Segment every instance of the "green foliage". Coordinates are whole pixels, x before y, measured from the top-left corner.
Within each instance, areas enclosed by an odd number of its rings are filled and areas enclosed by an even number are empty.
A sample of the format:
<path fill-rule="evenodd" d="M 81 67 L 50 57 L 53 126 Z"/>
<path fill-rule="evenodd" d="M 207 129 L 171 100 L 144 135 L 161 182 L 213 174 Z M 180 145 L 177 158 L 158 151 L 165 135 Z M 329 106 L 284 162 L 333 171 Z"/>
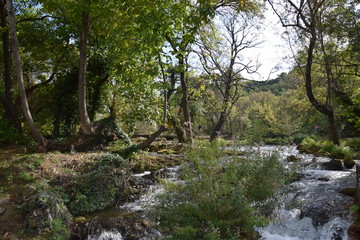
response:
<path fill-rule="evenodd" d="M 44 231 L 40 233 L 41 234 L 34 239 L 36 240 L 68 240 L 70 237 L 70 232 L 67 228 L 67 227 L 60 218 L 56 218 L 50 223 L 50 227 L 45 229 L 44 230 Z"/>
<path fill-rule="evenodd" d="M 70 227 L 72 216 L 67 209 L 59 195 L 49 192 L 44 191 L 32 196 L 27 203 L 24 209 L 27 214 L 25 220 L 28 231 L 33 232 L 38 235 L 36 239 L 43 239 L 62 240 L 69 239 L 70 235 Z"/>
<path fill-rule="evenodd" d="M 318 153 L 321 148 L 319 141 L 316 140 L 311 137 L 305 137 L 302 142 L 298 146 L 299 151 L 305 153 Z"/>
<path fill-rule="evenodd" d="M 116 199 L 120 197 L 120 193 L 126 189 L 127 185 L 127 180 L 130 173 L 129 171 L 128 162 L 118 155 L 114 154 L 105 154 L 95 159 L 96 163 L 94 167 L 82 175 L 76 177 L 71 184 L 71 189 L 66 192 L 68 195 L 68 203 L 69 209 L 73 214 L 77 215 L 100 210 L 110 206 L 114 204 Z"/>
<path fill-rule="evenodd" d="M 354 154 L 350 149 L 349 147 L 345 146 L 340 146 L 336 145 L 329 141 L 326 141 L 322 143 L 322 146 L 319 152 L 320 154 L 331 157 L 332 158 L 343 159 L 347 158 L 349 159 L 353 158 Z"/>
<path fill-rule="evenodd" d="M 274 205 L 277 192 L 285 181 L 285 170 L 275 156 L 251 156 L 247 159 L 242 159 L 235 156 L 225 157 L 224 152 L 216 142 L 199 145 L 189 153 L 189 164 L 183 169 L 182 174 L 185 184 L 172 184 L 168 186 L 168 192 L 161 197 L 161 201 L 154 212 L 154 216 L 159 223 L 162 230 L 174 239 L 255 239 L 254 226 L 262 226 L 267 222 L 266 218 Z"/>
<path fill-rule="evenodd" d="M 340 159 L 350 159 L 354 158 L 355 154 L 353 150 L 348 146 L 342 145 L 347 143 L 345 142 L 339 146 L 329 141 L 324 141 L 316 140 L 310 137 L 306 137 L 301 143 L 298 147 L 299 151 L 306 153 L 310 153 L 320 155 L 326 156 L 331 158 Z"/>
<path fill-rule="evenodd" d="M 350 147 L 353 151 L 360 152 L 360 138 L 348 138 L 350 139 L 345 139 L 344 142 L 346 143 L 344 143 L 345 145 Z"/>
<path fill-rule="evenodd" d="M 33 177 L 29 172 L 25 171 L 23 171 L 18 175 L 20 176 L 18 176 L 20 180 L 24 183 L 31 183 L 35 181 L 34 175 Z"/>
<path fill-rule="evenodd" d="M 21 134 L 9 123 L 8 122 L 4 117 L 5 116 L 0 109 L 0 113 L 2 113 L 2 116 L 0 116 L 0 145 L 17 144 L 25 142 L 28 138 L 25 136 L 21 136 Z"/>
<path fill-rule="evenodd" d="M 359 213 L 359 206 L 357 205 L 352 205 L 350 208 L 349 212 L 352 214 Z"/>

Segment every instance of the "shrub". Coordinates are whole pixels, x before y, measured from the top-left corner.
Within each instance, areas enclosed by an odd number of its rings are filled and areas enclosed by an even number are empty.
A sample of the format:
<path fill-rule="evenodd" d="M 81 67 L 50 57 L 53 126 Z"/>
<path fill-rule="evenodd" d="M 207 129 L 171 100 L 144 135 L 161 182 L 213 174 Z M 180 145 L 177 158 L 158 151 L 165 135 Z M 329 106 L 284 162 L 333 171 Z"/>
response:
<path fill-rule="evenodd" d="M 168 186 L 168 191 L 161 198 L 160 204 L 155 208 L 153 215 L 160 224 L 161 229 L 173 239 L 251 239 L 255 238 L 254 226 L 261 226 L 267 223 L 266 219 L 274 206 L 276 194 L 285 181 L 285 170 L 274 155 L 270 156 L 253 156 L 248 159 L 241 159 L 237 157 L 225 157 L 219 146 L 215 143 L 201 145 L 189 153 L 189 164 L 183 169 L 182 174 L 185 184 L 172 184 Z"/>
<path fill-rule="evenodd" d="M 345 145 L 349 146 L 353 151 L 355 151 L 360 152 L 360 138 L 353 138 L 345 140 Z"/>
<path fill-rule="evenodd" d="M 26 136 L 22 136 L 7 120 L 0 117 L 0 145 L 5 145 L 14 144 L 25 143 L 28 138 L 24 139 L 25 137 Z"/>
<path fill-rule="evenodd" d="M 329 141 L 326 141 L 320 144 L 323 145 L 319 151 L 320 154 L 327 156 L 331 158 L 340 159 L 351 158 L 353 157 L 353 153 L 350 149 L 349 147 L 339 146 L 334 144 Z"/>
<path fill-rule="evenodd" d="M 30 198 L 25 206 L 26 214 L 25 221 L 27 224 L 28 230 L 36 233 L 38 237 L 35 239 L 39 239 L 62 240 L 69 239 L 70 235 L 70 228 L 72 216 L 64 204 L 62 199 L 56 194 L 49 192 L 44 191 L 35 195 Z"/>
<path fill-rule="evenodd" d="M 341 146 L 336 145 L 329 141 L 319 141 L 314 139 L 310 137 L 306 137 L 298 146 L 298 148 L 300 152 L 316 154 L 317 155 L 321 155 L 332 158 L 337 159 L 350 159 L 354 157 L 355 155 L 354 151 L 348 146 L 346 146 L 345 147 L 343 143 Z M 346 142 L 345 141 L 345 145 L 348 143 Z"/>
<path fill-rule="evenodd" d="M 117 197 L 119 197 L 119 192 L 124 191 L 126 192 L 127 185 L 127 180 L 130 174 L 128 162 L 116 154 L 105 154 L 95 159 L 97 162 L 95 166 L 87 173 L 76 177 L 71 184 L 71 188 L 66 192 L 69 196 L 69 208 L 72 213 L 76 215 L 104 209 L 113 205 Z"/>
<path fill-rule="evenodd" d="M 298 146 L 299 151 L 303 153 L 318 153 L 318 152 L 321 148 L 321 146 L 318 141 L 310 137 L 307 137 L 303 139 L 303 140 Z"/>

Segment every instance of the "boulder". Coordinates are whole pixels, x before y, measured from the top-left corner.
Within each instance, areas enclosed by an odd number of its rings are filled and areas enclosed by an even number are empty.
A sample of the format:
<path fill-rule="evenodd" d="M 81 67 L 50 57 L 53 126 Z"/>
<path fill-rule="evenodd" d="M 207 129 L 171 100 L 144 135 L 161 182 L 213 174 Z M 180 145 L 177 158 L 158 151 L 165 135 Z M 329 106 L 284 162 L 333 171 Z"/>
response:
<path fill-rule="evenodd" d="M 341 189 L 340 192 L 342 194 L 352 197 L 354 197 L 356 193 L 356 188 L 343 188 L 345 189 Z"/>
<path fill-rule="evenodd" d="M 291 156 L 287 156 L 286 160 L 289 162 L 300 162 L 301 160 L 301 158 L 297 156 L 293 155 L 289 155 Z"/>
<path fill-rule="evenodd" d="M 354 167 L 355 163 L 356 162 L 352 159 L 347 158 L 345 159 L 344 160 L 344 166 L 349 169 L 352 169 Z"/>
<path fill-rule="evenodd" d="M 331 170 L 338 171 L 343 170 L 343 165 L 341 160 L 337 159 L 333 159 L 328 162 L 323 163 L 323 165 L 326 170 Z"/>
<path fill-rule="evenodd" d="M 55 224 L 58 228 L 55 230 L 63 231 L 64 236 L 69 233 L 72 216 L 65 205 L 63 201 L 60 197 L 53 193 L 49 192 L 40 192 L 29 199 L 26 206 L 26 221 L 29 228 L 36 231 L 38 233 L 49 232 L 50 229 L 54 229 Z"/>
<path fill-rule="evenodd" d="M 314 226 L 316 227 L 321 226 L 328 222 L 333 216 L 340 216 L 347 213 L 346 209 L 346 205 L 345 207 L 341 198 L 322 198 L 324 199 L 319 199 L 304 206 L 302 210 L 301 209 L 300 219 L 306 217 L 307 217 L 311 218 Z"/>
<path fill-rule="evenodd" d="M 138 240 L 144 239 L 149 240 L 154 240 L 161 239 L 161 234 L 157 230 L 153 228 L 153 225 L 146 220 L 142 218 L 139 215 L 135 214 L 134 215 L 130 215 L 121 218 L 93 219 L 90 223 L 79 225 L 73 231 L 73 238 L 76 237 L 82 239 L 115 239 Z"/>

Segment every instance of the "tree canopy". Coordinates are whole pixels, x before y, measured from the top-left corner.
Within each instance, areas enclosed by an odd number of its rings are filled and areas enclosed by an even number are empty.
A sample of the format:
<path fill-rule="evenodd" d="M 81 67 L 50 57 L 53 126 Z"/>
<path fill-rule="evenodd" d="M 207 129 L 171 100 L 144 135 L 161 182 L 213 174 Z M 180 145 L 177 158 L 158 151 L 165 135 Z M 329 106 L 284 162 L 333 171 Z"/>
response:
<path fill-rule="evenodd" d="M 209 134 L 214 138 L 223 135 L 260 138 L 264 136 L 289 136 L 309 133 L 313 130 L 309 125 L 325 125 L 328 118 L 332 140 L 337 143 L 341 132 L 351 135 L 358 135 L 360 126 L 359 44 L 359 9 L 355 0 L 318 1 L 312 0 L 298 2 L 269 0 L 265 6 L 263 1 L 250 0 L 246 1 L 161 0 L 154 4 L 149 0 L 119 1 L 95 1 L 91 0 L 75 1 L 1 1 L 0 5 L 2 39 L 0 76 L 1 122 L 0 127 L 2 143 L 16 143 L 24 136 L 29 136 L 28 127 L 36 138 L 39 145 L 45 145 L 44 138 L 55 140 L 60 137 L 68 137 L 77 133 L 80 127 L 85 134 L 96 134 L 95 121 L 112 116 L 128 134 L 145 133 L 150 134 L 164 124 L 166 130 L 176 133 L 179 140 L 191 142 L 194 136 Z M 263 82 L 249 81 L 243 76 L 242 71 L 257 73 L 257 62 L 245 62 L 242 50 L 257 46 L 257 26 L 262 24 L 261 15 L 267 5 L 277 14 L 296 52 L 293 57 L 297 64 L 289 73 L 282 73 L 275 79 Z M 13 56 L 15 40 L 18 42 L 19 56 Z M 14 7 L 14 22 L 11 12 L 4 8 L 11 3 Z M 16 85 L 14 80 L 22 76 L 23 87 Z M 32 120 L 21 112 L 21 108 L 32 116 Z M 22 66 L 22 75 L 16 67 Z M 259 126 L 263 129 L 260 135 Z"/>

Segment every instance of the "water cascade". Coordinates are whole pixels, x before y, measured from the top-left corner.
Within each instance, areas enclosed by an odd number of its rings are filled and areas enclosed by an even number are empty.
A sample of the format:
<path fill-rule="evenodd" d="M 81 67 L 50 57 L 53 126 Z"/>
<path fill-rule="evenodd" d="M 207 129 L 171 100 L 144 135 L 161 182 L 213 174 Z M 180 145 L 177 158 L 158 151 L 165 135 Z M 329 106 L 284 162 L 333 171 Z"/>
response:
<path fill-rule="evenodd" d="M 337 171 L 331 170 L 325 170 L 329 168 L 327 164 L 331 159 L 323 157 L 316 157 L 310 154 L 300 154 L 295 146 L 278 148 L 276 147 L 262 146 L 259 151 L 265 152 L 278 151 L 284 163 L 288 165 L 288 167 L 296 165 L 301 175 L 299 179 L 289 185 L 288 192 L 281 198 L 281 206 L 275 213 L 274 220 L 266 227 L 257 229 L 263 240 L 348 240 L 347 231 L 352 222 L 352 218 L 348 210 L 352 204 L 353 198 L 340 193 L 342 189 L 355 187 L 355 176 L 356 174 L 354 169 L 345 169 Z M 287 162 L 290 156 L 295 156 L 298 162 Z"/>
<path fill-rule="evenodd" d="M 343 189 L 355 187 L 355 169 L 344 169 L 339 171 L 329 170 L 326 164 L 332 159 L 321 157 L 316 157 L 310 154 L 300 154 L 295 146 L 276 147 L 272 146 L 261 146 L 259 147 L 241 147 L 240 150 L 246 152 L 257 152 L 261 154 L 277 153 L 287 168 L 296 168 L 299 174 L 299 178 L 288 186 L 285 193 L 281 198 L 279 208 L 275 211 L 273 220 L 268 226 L 261 228 L 256 228 L 260 235 L 262 240 L 348 240 L 347 230 L 353 220 L 348 211 L 352 204 L 352 198 L 339 192 Z M 156 204 L 156 196 L 164 191 L 163 184 L 153 180 L 157 177 L 161 177 L 173 182 L 179 181 L 178 176 L 179 167 L 161 169 L 154 172 L 147 172 L 132 175 L 135 183 L 146 189 L 136 200 L 106 211 L 103 218 L 98 213 L 93 219 L 88 230 L 87 240 L 126 239 L 140 239 L 144 240 L 161 239 L 161 233 L 146 219 L 146 209 Z"/>

